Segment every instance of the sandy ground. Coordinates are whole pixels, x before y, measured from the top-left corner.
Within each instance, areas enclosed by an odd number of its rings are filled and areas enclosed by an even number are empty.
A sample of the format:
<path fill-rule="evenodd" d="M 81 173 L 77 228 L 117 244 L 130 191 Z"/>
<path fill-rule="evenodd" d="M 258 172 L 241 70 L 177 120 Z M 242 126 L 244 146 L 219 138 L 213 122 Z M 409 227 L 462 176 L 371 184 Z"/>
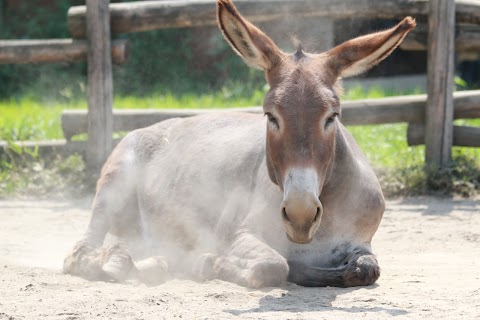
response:
<path fill-rule="evenodd" d="M 460 200 L 425 198 L 409 198 L 389 202 L 385 216 L 373 244 L 382 268 L 382 275 L 376 285 L 365 288 L 304 288 L 294 285 L 258 290 L 251 290 L 221 281 L 200 283 L 184 280 L 173 280 L 154 288 L 142 285 L 90 282 L 61 273 L 60 268 L 64 255 L 83 232 L 89 215 L 88 201 L 66 202 L 34 201 L 0 201 L 0 319 L 202 319 L 389 319 L 480 319 L 480 200 Z"/>

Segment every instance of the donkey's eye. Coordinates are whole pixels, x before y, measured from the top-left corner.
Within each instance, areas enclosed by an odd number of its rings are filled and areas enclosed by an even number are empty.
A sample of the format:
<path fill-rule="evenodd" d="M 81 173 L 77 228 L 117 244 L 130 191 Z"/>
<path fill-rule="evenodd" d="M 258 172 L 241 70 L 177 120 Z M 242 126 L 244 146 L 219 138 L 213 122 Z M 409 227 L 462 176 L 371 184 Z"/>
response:
<path fill-rule="evenodd" d="M 327 119 L 325 126 L 327 126 L 334 122 L 336 117 L 339 115 L 338 113 L 334 113 L 332 116 Z"/>
<path fill-rule="evenodd" d="M 268 117 L 268 119 L 269 123 L 273 125 L 278 129 L 279 127 L 278 121 L 277 120 L 272 114 L 267 112 L 267 113 L 264 114 Z"/>

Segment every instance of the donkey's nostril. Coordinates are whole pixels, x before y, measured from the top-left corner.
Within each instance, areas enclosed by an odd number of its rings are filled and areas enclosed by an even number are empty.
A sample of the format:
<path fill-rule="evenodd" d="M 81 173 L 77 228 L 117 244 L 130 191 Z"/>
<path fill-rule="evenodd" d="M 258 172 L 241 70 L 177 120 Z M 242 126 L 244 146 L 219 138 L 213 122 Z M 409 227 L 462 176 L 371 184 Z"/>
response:
<path fill-rule="evenodd" d="M 282 209 L 282 216 L 284 220 L 290 222 L 290 220 L 286 211 L 286 209 L 284 206 Z"/>
<path fill-rule="evenodd" d="M 320 217 L 320 213 L 321 213 L 320 207 L 317 207 L 316 215 L 315 216 L 312 222 L 316 222 Z"/>

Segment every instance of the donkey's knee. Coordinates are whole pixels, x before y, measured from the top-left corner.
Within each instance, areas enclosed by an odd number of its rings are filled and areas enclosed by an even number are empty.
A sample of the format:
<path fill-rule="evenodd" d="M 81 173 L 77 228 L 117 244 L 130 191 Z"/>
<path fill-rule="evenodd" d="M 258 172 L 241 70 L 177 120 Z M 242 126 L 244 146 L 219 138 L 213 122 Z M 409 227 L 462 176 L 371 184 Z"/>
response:
<path fill-rule="evenodd" d="M 106 249 L 100 248 L 96 248 L 86 241 L 83 240 L 76 243 L 71 251 L 64 260 L 63 267 L 63 271 L 65 274 L 69 274 L 92 280 L 103 280 L 107 278 L 102 268 Z"/>
<path fill-rule="evenodd" d="M 362 286 L 373 285 L 380 275 L 380 268 L 376 259 L 373 254 L 364 255 L 356 256 L 355 259 L 350 260 L 343 274 L 344 283 L 345 287 Z"/>

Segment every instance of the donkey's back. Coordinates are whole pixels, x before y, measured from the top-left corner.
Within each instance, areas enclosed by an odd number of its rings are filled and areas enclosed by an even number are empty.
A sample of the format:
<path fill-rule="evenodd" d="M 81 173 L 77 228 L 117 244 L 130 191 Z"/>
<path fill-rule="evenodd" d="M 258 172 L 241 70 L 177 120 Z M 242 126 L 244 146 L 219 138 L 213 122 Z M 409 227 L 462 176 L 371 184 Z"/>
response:
<path fill-rule="evenodd" d="M 147 206 L 150 216 L 171 213 L 177 214 L 178 218 L 186 220 L 193 219 L 194 215 L 199 216 L 196 222 L 200 225 L 205 224 L 213 224 L 232 192 L 240 190 L 252 192 L 259 169 L 264 161 L 265 152 L 264 131 L 265 119 L 260 115 L 233 112 L 229 113 L 215 113 L 184 119 L 175 119 L 132 132 L 122 143 L 136 147 L 126 146 L 124 151 L 110 161 L 125 162 L 125 153 L 131 153 L 135 159 L 135 187 L 140 207 Z M 109 164 L 104 169 L 102 176 L 108 176 Z M 148 146 L 154 148 L 153 152 Z"/>

